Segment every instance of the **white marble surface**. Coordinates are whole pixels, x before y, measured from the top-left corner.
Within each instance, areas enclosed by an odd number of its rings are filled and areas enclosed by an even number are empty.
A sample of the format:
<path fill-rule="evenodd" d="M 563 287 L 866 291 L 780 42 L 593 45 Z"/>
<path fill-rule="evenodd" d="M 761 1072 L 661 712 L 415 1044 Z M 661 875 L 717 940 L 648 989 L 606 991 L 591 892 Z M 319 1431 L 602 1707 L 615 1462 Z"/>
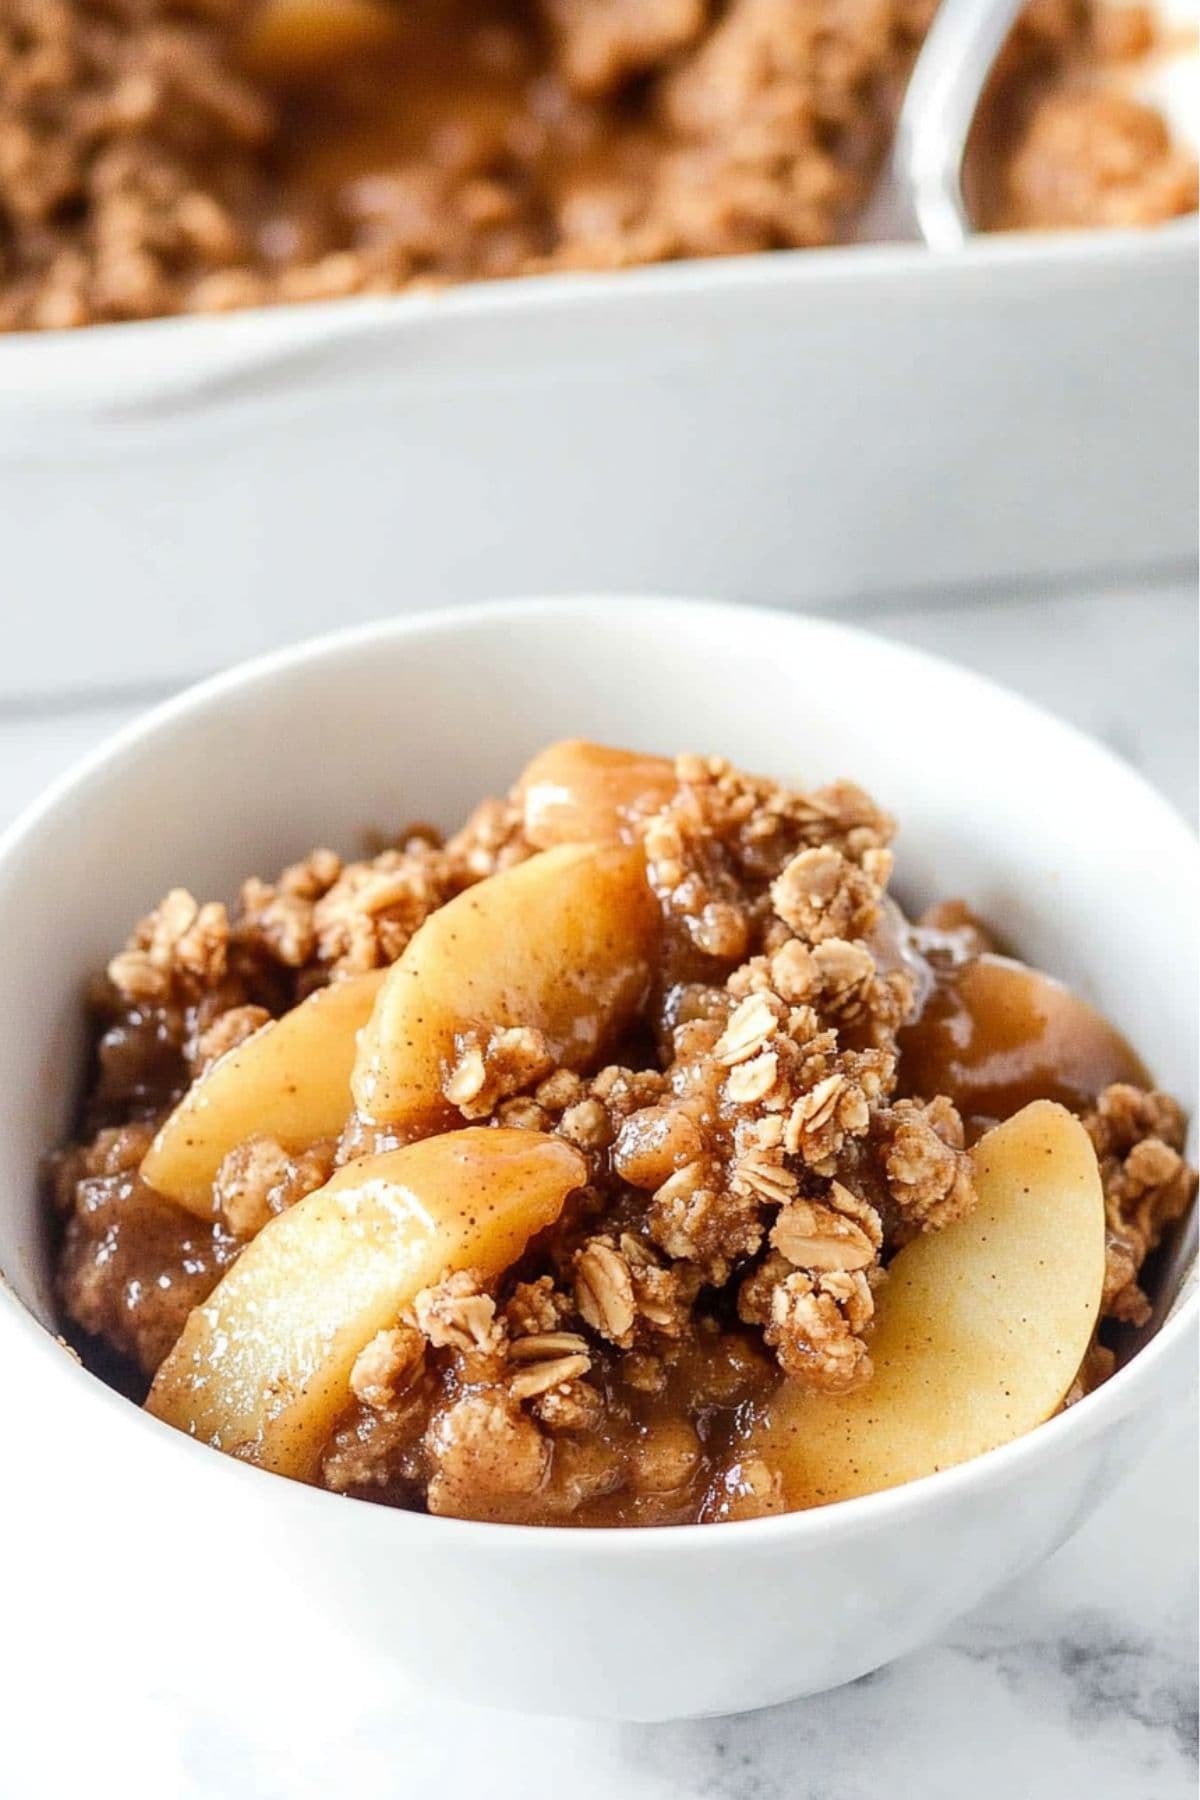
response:
<path fill-rule="evenodd" d="M 217 1672 L 206 1692 L 184 1691 L 170 1676 L 170 1657 L 138 1641 L 135 1593 L 126 1619 L 102 1621 L 103 1640 L 70 1594 L 45 1607 L 53 1545 L 32 1545 L 9 1563 L 0 1647 L 0 1796 L 39 1800 L 113 1791 L 154 1800 L 312 1800 L 329 1795 L 417 1800 L 464 1792 L 504 1800 L 536 1794 L 583 1800 L 911 1800 L 1053 1800 L 1084 1793 L 1096 1800 L 1182 1800 L 1196 1793 L 1196 1441 L 1194 1396 L 1183 1396 L 1154 1450 L 1053 1561 L 962 1623 L 940 1643 L 837 1693 L 743 1718 L 657 1726 L 620 1726 L 506 1717 L 427 1703 L 386 1671 L 341 1662 L 317 1707 L 310 1682 L 265 1670 L 261 1690 L 230 1689 Z M 1187 573 L 1151 585 L 1048 598 L 1004 596 L 847 609 L 860 622 L 987 671 L 1100 736 L 1146 772 L 1192 819 L 1196 809 L 1196 588 Z M 0 710 L 0 824 L 71 760 L 155 696 L 75 697 Z"/>

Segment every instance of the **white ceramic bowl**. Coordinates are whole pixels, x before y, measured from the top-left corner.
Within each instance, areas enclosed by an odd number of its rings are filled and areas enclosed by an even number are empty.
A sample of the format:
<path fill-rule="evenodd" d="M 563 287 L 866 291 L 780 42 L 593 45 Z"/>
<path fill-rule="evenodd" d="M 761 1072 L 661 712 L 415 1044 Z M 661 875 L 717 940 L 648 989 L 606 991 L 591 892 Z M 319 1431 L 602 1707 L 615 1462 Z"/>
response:
<path fill-rule="evenodd" d="M 825 622 L 710 604 L 597 599 L 504 605 L 402 620 L 310 644 L 222 676 L 160 709 L 60 783 L 0 844 L 0 1260 L 13 1290 L 0 1303 L 0 1366 L 8 1441 L 24 1451 L 5 1493 L 11 1532 L 51 1566 L 64 1631 L 121 1607 L 147 1657 L 193 1658 L 197 1681 L 230 1681 L 236 1655 L 259 1674 L 319 1683 L 320 1662 L 348 1640 L 445 1692 L 520 1709 L 651 1719 L 750 1708 L 838 1685 L 912 1648 L 1059 1544 L 1099 1502 L 1187 1386 L 1196 1306 L 1191 1299 L 1126 1370 L 1067 1414 L 976 1462 L 891 1492 L 805 1514 L 732 1525 L 617 1532 L 502 1527 L 408 1515 L 297 1486 L 218 1456 L 137 1411 L 72 1362 L 55 1341 L 36 1177 L 39 1155 L 66 1131 L 78 1070 L 80 985 L 171 882 L 216 895 L 323 840 L 351 848 L 361 827 L 420 815 L 452 824 L 481 793 L 499 790 L 542 741 L 575 732 L 656 749 L 717 749 L 752 767 L 812 779 L 851 774 L 900 816 L 899 890 L 915 899 L 966 893 L 1038 963 L 1065 976 L 1128 1031 L 1168 1089 L 1194 1099 L 1197 845 L 1165 803 L 1108 753 L 1010 695 L 947 665 Z"/>

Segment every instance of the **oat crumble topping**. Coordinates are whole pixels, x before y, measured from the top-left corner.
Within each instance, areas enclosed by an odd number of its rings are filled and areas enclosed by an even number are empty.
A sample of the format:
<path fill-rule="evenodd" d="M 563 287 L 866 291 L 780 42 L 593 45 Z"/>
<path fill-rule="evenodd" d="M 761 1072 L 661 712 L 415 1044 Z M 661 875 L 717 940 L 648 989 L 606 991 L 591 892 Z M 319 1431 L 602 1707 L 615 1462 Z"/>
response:
<path fill-rule="evenodd" d="M 900 1247 L 966 1217 L 976 1200 L 969 1146 L 990 1123 L 945 1093 L 907 1091 L 905 1046 L 933 986 L 992 951 L 986 932 L 960 907 L 944 906 L 914 931 L 889 895 L 893 822 L 848 782 L 810 791 L 746 775 L 718 757 L 680 756 L 666 802 L 633 818 L 663 928 L 643 1016 L 601 1069 L 560 1065 L 544 1032 L 529 1023 L 460 1031 L 441 1091 L 466 1124 L 551 1134 L 581 1152 L 587 1180 L 498 1281 L 470 1266 L 450 1268 L 369 1339 L 352 1365 L 345 1408 L 319 1462 L 327 1487 L 444 1514 L 539 1523 L 640 1524 L 755 1517 L 783 1506 L 779 1473 L 758 1455 L 738 1454 L 739 1431 L 780 1383 L 836 1397 L 870 1382 L 876 1298 Z M 485 806 L 445 844 L 426 827 L 356 863 L 321 848 L 271 881 L 248 879 L 234 911 L 175 889 L 139 924 L 92 991 L 96 1054 L 78 1142 L 52 1159 L 49 1188 L 63 1230 L 57 1280 L 65 1312 L 87 1353 L 102 1345 L 148 1379 L 245 1244 L 355 1159 L 395 1147 L 388 1127 L 351 1115 L 340 1138 L 289 1147 L 265 1131 L 239 1142 L 219 1161 L 208 1223 L 151 1188 L 139 1172 L 156 1130 L 193 1079 L 318 987 L 394 963 L 425 920 L 468 887 L 531 857 L 519 791 Z M 1112 1371 L 1111 1331 L 1144 1323 L 1151 1309 L 1138 1280 L 1145 1260 L 1195 1196 L 1180 1107 L 1163 1093 L 1121 1081 L 1096 1089 L 1084 1119 L 1102 1174 L 1109 1227 L 1103 1326 L 1067 1399 L 1070 1404 Z M 1015 1077 L 1010 1111 L 1030 1099 Z"/>

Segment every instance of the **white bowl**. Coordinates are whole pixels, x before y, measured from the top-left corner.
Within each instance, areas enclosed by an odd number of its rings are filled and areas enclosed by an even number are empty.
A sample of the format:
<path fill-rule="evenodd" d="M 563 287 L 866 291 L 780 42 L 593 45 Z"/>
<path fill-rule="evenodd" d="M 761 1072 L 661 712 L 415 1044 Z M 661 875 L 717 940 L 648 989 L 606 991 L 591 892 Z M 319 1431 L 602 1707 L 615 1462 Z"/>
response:
<path fill-rule="evenodd" d="M 405 619 L 313 643 L 221 676 L 160 709 L 60 783 L 0 843 L 0 1260 L 13 1290 L 0 1303 L 0 1357 L 9 1443 L 36 1445 L 36 1479 L 5 1483 L 13 1533 L 52 1560 L 65 1631 L 85 1616 L 135 1617 L 142 1654 L 194 1659 L 197 1680 L 230 1680 L 231 1659 L 309 1679 L 345 1637 L 444 1692 L 526 1710 L 651 1719 L 752 1708 L 843 1683 L 915 1646 L 1064 1541 L 1132 1462 L 1187 1381 L 1196 1308 L 1193 1297 L 1122 1373 L 1065 1415 L 982 1459 L 907 1487 L 813 1512 L 738 1524 L 622 1532 L 500 1527 L 407 1514 L 306 1489 L 218 1456 L 139 1412 L 75 1364 L 56 1343 L 36 1176 L 39 1156 L 67 1130 L 78 1069 L 81 983 L 170 883 L 217 895 L 322 841 L 352 848 L 360 827 L 421 816 L 452 824 L 481 793 L 500 790 L 539 743 L 574 732 L 659 749 L 719 750 L 750 767 L 813 780 L 848 773 L 900 816 L 899 889 L 914 899 L 966 893 L 1036 962 L 1064 976 L 1114 1017 L 1177 1096 L 1194 1097 L 1197 845 L 1167 805 L 1110 754 L 1014 697 L 948 665 L 826 622 L 704 603 L 597 599 L 509 604 Z"/>

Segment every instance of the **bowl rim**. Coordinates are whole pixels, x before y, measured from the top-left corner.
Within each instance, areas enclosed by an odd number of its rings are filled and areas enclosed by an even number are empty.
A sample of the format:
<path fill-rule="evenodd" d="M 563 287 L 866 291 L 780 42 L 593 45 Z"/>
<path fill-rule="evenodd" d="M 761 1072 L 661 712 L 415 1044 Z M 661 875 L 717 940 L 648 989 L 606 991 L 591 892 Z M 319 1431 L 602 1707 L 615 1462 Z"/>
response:
<path fill-rule="evenodd" d="M 438 1517 L 360 1500 L 347 1515 L 344 1496 L 292 1481 L 220 1453 L 151 1416 L 84 1367 L 56 1334 L 34 1317 L 0 1272 L 0 1332 L 13 1331 L 46 1363 L 47 1380 L 66 1376 L 85 1405 L 89 1395 L 135 1431 L 154 1433 L 163 1449 L 204 1458 L 196 1474 L 254 1484 L 247 1496 L 266 1499 L 265 1479 L 281 1489 L 275 1503 L 314 1508 L 313 1519 L 344 1530 L 348 1516 L 361 1520 L 364 1528 L 394 1534 L 452 1533 L 464 1541 L 484 1532 L 488 1543 L 538 1548 L 539 1554 L 641 1556 L 729 1542 L 765 1549 L 779 1540 L 835 1540 L 900 1524 L 914 1511 L 991 1487 L 1100 1434 L 1134 1406 L 1153 1401 L 1153 1386 L 1195 1331 L 1200 1310 L 1200 1291 L 1193 1282 L 1155 1335 L 1101 1387 L 1032 1430 L 973 1459 L 891 1488 L 817 1508 L 720 1523 L 636 1527 L 535 1526 Z M 978 694 L 982 705 L 1003 705 L 1038 729 L 1060 735 L 1133 792 L 1200 881 L 1200 843 L 1178 812 L 1144 777 L 1104 744 L 1001 684 L 936 654 L 898 643 L 852 624 L 788 609 L 660 594 L 576 594 L 477 602 L 398 615 L 327 633 L 237 663 L 190 686 L 135 718 L 67 768 L 0 833 L 0 870 L 63 807 L 181 721 L 219 706 L 227 696 L 361 647 L 421 637 L 449 639 L 482 625 L 516 624 L 599 611 L 612 630 L 645 623 L 650 613 L 675 626 L 700 616 L 744 630 L 758 626 L 809 633 L 844 647 L 867 644 L 918 676 L 962 684 Z"/>

